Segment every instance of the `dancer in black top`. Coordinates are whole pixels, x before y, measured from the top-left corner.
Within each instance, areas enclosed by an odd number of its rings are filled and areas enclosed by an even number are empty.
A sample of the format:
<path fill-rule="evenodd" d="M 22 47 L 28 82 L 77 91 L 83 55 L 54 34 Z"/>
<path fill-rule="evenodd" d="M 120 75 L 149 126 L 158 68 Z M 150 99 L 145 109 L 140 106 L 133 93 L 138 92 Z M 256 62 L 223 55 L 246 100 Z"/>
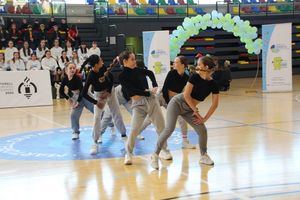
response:
<path fill-rule="evenodd" d="M 94 143 L 91 148 L 91 154 L 97 154 L 98 148 L 97 141 L 98 141 L 101 129 L 101 116 L 105 105 L 107 104 L 109 107 L 113 117 L 114 123 L 121 134 L 123 140 L 126 140 L 126 130 L 120 111 L 117 98 L 116 99 L 115 91 L 111 74 L 109 73 L 109 69 L 102 64 L 104 64 L 102 58 L 97 55 L 92 55 L 88 58 L 88 62 L 92 68 L 87 79 L 82 92 L 83 97 L 89 101 L 94 104 L 94 120 L 93 137 Z M 91 97 L 88 93 L 89 88 L 92 84 L 94 91 L 94 97 Z"/>
<path fill-rule="evenodd" d="M 93 104 L 81 96 L 81 92 L 83 88 L 83 85 L 81 80 L 76 74 L 76 65 L 73 63 L 68 63 L 66 66 L 66 75 L 63 79 L 59 90 L 60 93 L 60 97 L 63 98 L 67 99 L 70 104 L 72 109 L 71 112 L 71 124 L 73 131 L 72 139 L 75 140 L 79 139 L 79 133 L 80 135 L 79 127 L 80 129 L 79 120 L 81 115 L 84 107 L 88 109 L 89 111 L 93 113 L 94 112 L 94 108 Z M 65 87 L 67 87 L 67 93 L 65 93 Z"/>
<path fill-rule="evenodd" d="M 196 73 L 191 76 L 183 94 L 179 94 L 172 98 L 168 105 L 167 109 L 166 126 L 163 132 L 159 137 L 155 151 L 151 157 L 151 166 L 156 169 L 159 169 L 158 162 L 158 156 L 163 146 L 171 135 L 175 128 L 176 122 L 179 115 L 193 127 L 199 136 L 199 144 L 201 157 L 199 163 L 209 165 L 213 165 L 214 163 L 207 153 L 207 131 L 204 123 L 209 119 L 216 109 L 218 105 L 219 99 L 219 92 L 217 84 L 212 78 L 212 74 L 214 71 L 215 65 L 211 57 L 204 56 L 199 59 L 197 65 L 196 69 L 197 73 Z M 212 104 L 208 111 L 203 118 L 198 111 L 197 106 L 200 102 L 204 101 L 206 97 L 210 95 L 212 92 Z"/>
<path fill-rule="evenodd" d="M 122 91 L 126 100 L 132 99 L 132 114 L 131 133 L 129 136 L 126 146 L 126 152 L 124 164 L 128 165 L 132 164 L 132 155 L 134 147 L 136 137 L 147 115 L 149 116 L 156 129 L 157 132 L 159 135 L 164 128 L 164 120 L 160 106 L 157 100 L 154 95 L 157 90 L 157 83 L 153 81 L 153 89 L 150 90 L 145 88 L 145 84 L 142 83 L 147 75 L 152 79 L 155 79 L 153 72 L 145 69 L 137 68 L 136 65 L 135 55 L 131 52 L 125 51 L 120 54 L 119 58 L 121 63 L 124 67 L 124 71 L 120 74 L 119 79 L 122 87 Z M 172 159 L 171 155 L 164 144 L 163 155 L 160 155 L 165 159 Z"/>

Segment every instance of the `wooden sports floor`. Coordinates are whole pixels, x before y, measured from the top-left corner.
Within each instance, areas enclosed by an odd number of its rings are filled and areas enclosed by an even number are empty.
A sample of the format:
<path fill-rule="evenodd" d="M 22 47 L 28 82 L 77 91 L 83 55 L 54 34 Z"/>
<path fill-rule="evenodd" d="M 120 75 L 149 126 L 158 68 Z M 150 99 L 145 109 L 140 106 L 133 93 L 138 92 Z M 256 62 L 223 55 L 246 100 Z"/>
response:
<path fill-rule="evenodd" d="M 163 161 L 159 171 L 152 170 L 149 164 L 150 154 L 135 156 L 133 166 L 123 166 L 123 157 L 117 158 L 79 160 L 41 161 L 4 159 L 0 157 L 0 200 L 61 200 L 68 199 L 72 200 L 117 199 L 123 200 L 130 199 L 144 200 L 151 199 L 269 199 L 300 199 L 300 76 L 293 76 L 293 92 L 287 93 L 261 93 L 261 79 L 256 82 L 254 87 L 258 92 L 246 93 L 253 79 L 241 79 L 233 80 L 231 90 L 221 94 L 220 104 L 216 112 L 207 123 L 208 131 L 208 151 L 215 163 L 215 167 L 202 166 L 198 164 L 199 156 L 199 150 L 185 150 L 179 149 L 172 151 L 173 161 L 169 162 Z M 53 106 L 6 109 L 0 109 L 0 139 L 4 137 L 21 134 L 25 132 L 69 127 L 69 108 L 65 100 L 55 100 Z M 81 126 L 92 126 L 92 115 L 84 110 L 81 120 Z M 207 110 L 210 103 L 210 97 L 199 107 L 202 112 Z M 130 115 L 122 108 L 126 125 L 130 125 Z"/>

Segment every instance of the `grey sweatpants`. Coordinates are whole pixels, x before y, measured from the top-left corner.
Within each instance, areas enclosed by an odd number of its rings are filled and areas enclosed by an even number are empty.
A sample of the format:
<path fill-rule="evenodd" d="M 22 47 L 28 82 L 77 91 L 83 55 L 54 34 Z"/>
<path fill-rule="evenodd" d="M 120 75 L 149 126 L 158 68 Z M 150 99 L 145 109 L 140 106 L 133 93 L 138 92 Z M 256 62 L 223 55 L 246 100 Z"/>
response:
<path fill-rule="evenodd" d="M 154 125 L 156 129 L 156 133 L 157 132 L 159 136 L 164 129 L 165 125 L 165 123 L 164 118 L 158 101 L 153 94 L 149 97 L 142 97 L 140 100 L 132 102 L 132 111 L 131 128 L 132 126 L 131 132 L 127 141 L 126 149 L 127 153 L 132 153 L 134 148 L 135 142 L 135 140 L 144 121 L 147 115 L 148 115 Z M 162 148 L 166 148 L 166 144 L 162 144 Z"/>
<path fill-rule="evenodd" d="M 180 115 L 178 118 L 178 122 L 181 130 L 182 136 L 183 138 L 187 138 L 187 134 L 188 128 L 187 123 Z M 149 116 L 147 116 L 145 120 L 146 121 L 144 121 L 139 133 L 137 134 L 139 134 L 144 130 L 151 124 L 151 120 Z M 162 93 L 159 93 L 158 96 L 159 104 L 165 108 L 167 108 L 167 104 L 164 99 Z"/>
<path fill-rule="evenodd" d="M 121 89 L 122 89 L 121 85 L 117 85 L 119 86 L 115 87 L 115 94 L 118 100 L 119 105 L 123 105 L 130 114 L 132 114 L 131 104 L 131 100 L 129 101 L 127 101 L 124 97 Z M 111 112 L 108 106 L 106 105 L 104 110 L 104 114 L 101 121 L 101 134 L 103 134 L 111 122 L 112 124 L 112 117 Z M 121 134 L 125 134 L 126 133 L 126 129 L 125 132 L 121 132 Z"/>
<path fill-rule="evenodd" d="M 126 130 L 121 113 L 119 108 L 119 104 L 116 96 L 114 87 L 113 86 L 111 93 L 111 95 L 106 99 L 100 101 L 102 101 L 107 104 L 111 112 L 113 120 L 118 130 L 121 134 L 125 134 L 126 132 Z M 99 106 L 95 105 L 94 106 L 94 119 L 93 138 L 94 142 L 96 143 L 101 133 L 101 116 L 103 111 L 104 110 L 97 107 Z M 94 94 L 94 98 L 97 100 L 99 100 L 99 98 L 103 92 L 96 92 L 95 90 Z"/>
<path fill-rule="evenodd" d="M 175 96 L 174 96 L 169 103 L 167 109 L 166 122 L 166 126 L 164 130 L 160 135 L 158 139 L 156 149 L 155 148 L 155 153 L 159 154 L 161 150 L 165 144 L 167 140 L 171 135 L 175 129 L 176 123 L 178 116 L 182 116 L 182 117 L 186 122 L 192 126 L 198 135 L 199 142 L 200 152 L 203 156 L 207 151 L 207 130 L 204 124 L 197 125 L 192 122 L 194 118 L 192 109 L 189 107 L 184 98 L 183 94 L 179 94 Z"/>

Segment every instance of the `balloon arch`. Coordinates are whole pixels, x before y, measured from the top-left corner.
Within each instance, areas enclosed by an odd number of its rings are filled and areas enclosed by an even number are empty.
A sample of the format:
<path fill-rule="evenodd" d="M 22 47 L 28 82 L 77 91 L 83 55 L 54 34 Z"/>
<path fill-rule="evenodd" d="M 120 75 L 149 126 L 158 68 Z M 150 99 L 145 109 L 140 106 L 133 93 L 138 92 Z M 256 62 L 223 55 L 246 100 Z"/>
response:
<path fill-rule="evenodd" d="M 222 29 L 228 32 L 232 32 L 235 37 L 239 37 L 241 42 L 245 43 L 245 47 L 249 54 L 259 54 L 262 48 L 262 41 L 258 36 L 257 32 L 257 28 L 251 26 L 249 21 L 241 20 L 239 16 L 235 16 L 233 17 L 228 13 L 224 15 L 214 10 L 210 13 L 203 15 L 199 15 L 190 18 L 188 17 L 185 18 L 182 24 L 182 26 L 178 26 L 176 30 L 174 30 L 170 36 L 170 57 L 172 61 L 180 51 L 181 46 L 192 36 L 199 34 L 199 31 L 203 31 L 209 28 L 218 29 Z"/>

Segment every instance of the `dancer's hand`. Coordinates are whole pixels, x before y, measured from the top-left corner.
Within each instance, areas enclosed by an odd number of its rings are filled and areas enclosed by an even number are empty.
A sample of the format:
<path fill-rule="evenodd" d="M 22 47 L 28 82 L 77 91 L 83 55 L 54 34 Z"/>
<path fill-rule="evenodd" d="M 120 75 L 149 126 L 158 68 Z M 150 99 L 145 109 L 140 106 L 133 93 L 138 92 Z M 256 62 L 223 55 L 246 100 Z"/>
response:
<path fill-rule="evenodd" d="M 102 93 L 101 94 L 99 98 L 102 99 L 107 99 L 110 95 L 110 93 L 106 91 Z"/>
<path fill-rule="evenodd" d="M 97 104 L 96 104 L 99 109 L 103 109 L 105 105 L 105 103 L 100 101 L 98 101 Z"/>
<path fill-rule="evenodd" d="M 77 108 L 79 106 L 79 102 L 77 101 L 73 103 L 72 106 L 73 109 Z"/>
<path fill-rule="evenodd" d="M 151 92 L 154 94 L 156 94 L 158 90 L 158 87 L 153 87 L 155 88 L 152 88 Z"/>
<path fill-rule="evenodd" d="M 193 115 L 194 116 L 193 123 L 197 125 L 203 124 L 206 120 L 197 112 L 194 112 Z"/>
<path fill-rule="evenodd" d="M 74 105 L 73 104 L 73 101 L 70 97 L 67 101 L 69 102 L 70 106 Z"/>

